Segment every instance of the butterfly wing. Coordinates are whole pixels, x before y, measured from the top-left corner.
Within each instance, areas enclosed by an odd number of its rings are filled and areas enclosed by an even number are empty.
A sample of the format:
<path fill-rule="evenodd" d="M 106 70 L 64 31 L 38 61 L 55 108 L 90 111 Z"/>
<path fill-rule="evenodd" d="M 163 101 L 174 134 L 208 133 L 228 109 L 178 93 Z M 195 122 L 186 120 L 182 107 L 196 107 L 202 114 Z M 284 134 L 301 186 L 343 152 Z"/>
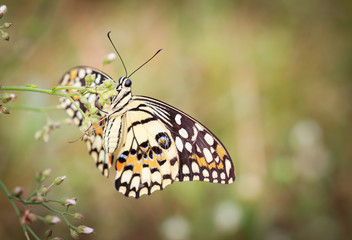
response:
<path fill-rule="evenodd" d="M 105 120 L 92 127 L 94 133 L 90 136 L 84 135 L 83 139 L 86 143 L 90 154 L 95 161 L 96 165 L 103 175 L 107 177 L 109 172 L 113 157 L 106 153 L 103 148 L 103 129 L 105 125 Z M 94 81 L 91 86 L 97 86 L 101 84 L 106 80 L 111 79 L 108 75 L 104 73 L 99 70 L 89 67 L 83 66 L 73 68 L 66 73 L 65 73 L 60 82 L 58 86 L 79 86 L 81 87 L 86 85 L 85 78 L 88 74 L 96 74 L 95 81 Z M 82 115 L 74 105 L 66 98 L 62 97 L 60 100 L 61 105 L 66 111 L 73 121 L 77 126 L 82 127 L 83 119 Z M 82 110 L 85 114 L 88 111 L 84 105 L 80 100 L 80 97 L 76 95 L 72 96 L 72 97 L 75 102 Z M 88 102 L 94 104 L 97 102 L 98 96 L 95 94 L 86 94 L 85 96 L 88 100 Z M 76 90 L 67 89 L 69 90 L 63 90 L 63 92 L 68 93 L 74 93 Z M 98 112 L 97 115 L 103 116 L 105 114 L 102 112 Z"/>
<path fill-rule="evenodd" d="M 166 186 L 176 181 L 188 181 L 197 180 L 221 183 L 230 183 L 234 181 L 235 177 L 234 167 L 231 158 L 222 143 L 203 125 L 191 117 L 179 110 L 165 103 L 148 97 L 134 96 L 131 101 L 131 106 L 124 116 L 125 126 L 127 126 L 125 140 L 123 146 L 117 154 L 117 158 L 115 166 L 117 173 L 115 184 L 116 189 L 126 195 L 138 198 L 144 194 L 150 194 L 157 190 L 161 190 Z"/>
<path fill-rule="evenodd" d="M 150 112 L 141 110 L 140 105 L 132 108 L 123 115 L 125 137 L 116 159 L 115 166 L 117 173 L 115 182 L 115 186 L 117 190 L 127 196 L 138 198 L 145 194 L 150 194 L 157 190 L 161 190 L 173 182 L 174 182 L 178 174 L 179 165 L 179 161 L 176 147 L 170 132 L 161 121 Z"/>

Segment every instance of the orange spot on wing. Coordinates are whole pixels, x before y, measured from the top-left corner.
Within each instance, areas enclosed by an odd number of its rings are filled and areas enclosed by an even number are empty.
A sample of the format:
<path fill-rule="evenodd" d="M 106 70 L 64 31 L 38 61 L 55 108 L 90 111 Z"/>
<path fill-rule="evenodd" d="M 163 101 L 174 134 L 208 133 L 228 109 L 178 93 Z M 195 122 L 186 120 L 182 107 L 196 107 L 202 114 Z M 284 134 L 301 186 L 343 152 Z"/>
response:
<path fill-rule="evenodd" d="M 119 172 L 122 170 L 125 164 L 126 163 L 122 163 L 118 161 L 116 163 L 116 170 Z"/>
<path fill-rule="evenodd" d="M 72 70 L 70 73 L 70 80 L 74 80 L 76 78 L 78 71 L 79 70 Z M 69 80 L 68 84 L 70 82 Z"/>
<path fill-rule="evenodd" d="M 219 162 L 218 167 L 217 165 L 218 169 L 224 169 L 224 166 L 222 162 Z"/>
<path fill-rule="evenodd" d="M 159 168 L 159 166 L 156 159 L 157 156 L 153 153 L 153 159 L 155 160 L 151 160 L 148 156 L 149 162 L 148 161 L 150 168 L 155 168 L 153 167 Z"/>
<path fill-rule="evenodd" d="M 100 135 L 103 136 L 103 127 L 98 124 L 100 123 L 95 123 L 97 124 L 93 125 L 93 128 L 96 135 Z"/>
<path fill-rule="evenodd" d="M 137 161 L 135 165 L 134 164 L 133 172 L 136 173 L 141 173 L 142 167 L 142 161 L 138 163 Z"/>
<path fill-rule="evenodd" d="M 196 159 L 198 163 L 199 166 L 201 167 L 205 167 L 211 170 L 211 169 L 216 168 L 222 169 L 223 168 L 223 164 L 221 163 L 217 166 L 215 161 L 209 164 L 206 161 L 204 157 L 200 157 L 196 154 L 193 154 L 191 157 L 191 159 Z"/>
<path fill-rule="evenodd" d="M 133 156 L 129 155 L 126 160 L 126 165 L 130 164 L 134 165 L 136 161 L 137 157 L 136 155 Z"/>
<path fill-rule="evenodd" d="M 214 168 L 216 168 L 216 164 L 217 163 L 213 162 L 212 163 L 208 165 L 208 167 L 210 170 Z"/>
<path fill-rule="evenodd" d="M 216 148 L 216 151 L 219 156 L 221 160 L 223 160 L 225 155 L 227 155 L 226 151 L 219 143 Z"/>
<path fill-rule="evenodd" d="M 80 99 L 80 96 L 77 95 L 73 95 L 72 98 L 75 102 L 76 101 Z M 73 91 L 70 90 L 67 92 L 71 93 Z"/>
<path fill-rule="evenodd" d="M 198 155 L 194 154 L 190 157 L 193 159 L 196 159 L 198 161 L 198 165 L 202 167 L 207 167 L 208 163 L 207 165 L 206 161 L 204 157 L 199 157 Z"/>

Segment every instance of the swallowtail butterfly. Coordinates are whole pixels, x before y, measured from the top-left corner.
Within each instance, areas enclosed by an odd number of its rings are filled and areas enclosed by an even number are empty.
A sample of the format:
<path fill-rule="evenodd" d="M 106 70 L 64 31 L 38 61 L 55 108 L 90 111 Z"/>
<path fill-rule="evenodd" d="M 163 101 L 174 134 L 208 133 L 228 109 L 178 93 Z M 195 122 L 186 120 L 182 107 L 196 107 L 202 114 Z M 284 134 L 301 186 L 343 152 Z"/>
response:
<path fill-rule="evenodd" d="M 202 124 L 190 116 L 174 107 L 163 102 L 149 97 L 132 95 L 131 90 L 132 81 L 127 77 L 122 77 L 118 79 L 116 91 L 119 93 L 112 99 L 107 111 L 102 111 L 97 114 L 107 118 L 93 127 L 94 131 L 92 136 L 84 135 L 83 139 L 87 144 L 89 153 L 95 161 L 97 167 L 107 178 L 111 165 L 116 171 L 115 188 L 125 196 L 137 198 L 145 194 L 149 195 L 157 190 L 161 190 L 175 181 L 189 181 L 198 180 L 225 184 L 232 183 L 235 179 L 235 173 L 233 163 L 227 151 L 219 139 Z M 65 73 L 60 82 L 59 86 L 86 86 L 85 77 L 89 74 L 95 74 L 96 78 L 91 86 L 97 86 L 112 78 L 101 71 L 87 66 L 78 66 Z M 81 113 L 77 109 L 67 98 L 60 98 L 61 104 L 76 124 L 81 127 L 83 121 Z M 85 95 L 90 103 L 97 104 L 99 96 L 94 93 Z M 77 95 L 72 98 L 84 112 L 88 111 Z M 64 90 L 69 94 L 75 90 Z"/>

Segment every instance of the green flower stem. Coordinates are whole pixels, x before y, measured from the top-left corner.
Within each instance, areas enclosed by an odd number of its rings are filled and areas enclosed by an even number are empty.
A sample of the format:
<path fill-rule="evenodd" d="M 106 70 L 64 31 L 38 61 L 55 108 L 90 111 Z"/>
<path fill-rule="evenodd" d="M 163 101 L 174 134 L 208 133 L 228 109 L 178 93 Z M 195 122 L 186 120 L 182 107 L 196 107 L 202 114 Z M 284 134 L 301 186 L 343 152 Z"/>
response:
<path fill-rule="evenodd" d="M 76 227 L 69 222 L 65 215 L 66 213 L 58 211 L 43 203 L 41 203 L 42 206 L 55 213 L 61 216 L 69 227 L 73 229 L 77 229 L 77 227 Z"/>
<path fill-rule="evenodd" d="M 6 187 L 2 181 L 0 179 L 0 186 L 3 190 L 8 198 L 10 202 L 10 203 L 14 209 L 15 212 L 18 217 L 20 222 L 21 222 L 22 218 L 19 210 L 15 204 L 13 200 L 13 196 L 9 193 Z M 40 239 L 32 230 L 28 225 L 24 224 L 23 223 L 22 228 L 27 239 L 29 239 L 28 234 L 29 231 L 33 237 L 37 240 L 41 240 Z M 27 231 L 28 229 L 28 233 Z"/>
<path fill-rule="evenodd" d="M 46 223 L 45 218 L 39 215 L 35 214 L 36 218 L 44 222 L 45 223 Z"/>
<path fill-rule="evenodd" d="M 71 102 L 78 110 L 82 115 L 84 119 L 86 118 L 85 114 L 83 112 L 80 107 L 78 107 L 76 103 L 70 96 L 79 95 L 79 93 L 73 93 L 69 94 L 58 92 L 57 93 L 58 90 L 67 89 L 83 90 L 86 88 L 82 87 L 64 86 L 60 87 L 56 87 L 51 90 L 42 89 L 31 87 L 27 87 L 9 86 L 0 86 L 0 90 L 17 91 L 25 91 L 43 93 L 64 97 L 69 99 Z"/>
<path fill-rule="evenodd" d="M 72 86 L 57 86 L 59 87 L 55 87 L 51 90 L 54 92 L 58 91 L 59 90 L 64 90 L 68 89 L 75 90 L 86 90 L 86 87 Z"/>
<path fill-rule="evenodd" d="M 36 240 L 40 240 L 40 239 L 29 226 L 26 226 L 28 231 L 29 231 Z"/>
<path fill-rule="evenodd" d="M 18 201 L 22 202 L 24 204 L 32 204 L 34 203 L 30 201 L 32 197 L 33 197 L 37 195 L 37 191 L 38 191 L 40 187 L 40 182 L 39 184 L 37 180 L 36 183 L 35 191 L 32 194 L 28 196 L 26 200 L 25 200 L 18 198 L 18 199 L 13 196 L 12 197 L 16 199 Z"/>
<path fill-rule="evenodd" d="M 13 200 L 20 202 L 25 205 L 41 205 L 51 211 L 61 216 L 69 227 L 73 229 L 77 229 L 77 227 L 71 224 L 65 215 L 69 215 L 70 217 L 70 214 L 66 212 L 61 212 L 57 210 L 56 210 L 44 203 L 38 202 L 32 202 L 28 200 L 24 200 L 20 198 L 14 196 L 8 193 L 7 189 L 6 188 L 0 180 L 0 184 L 1 188 L 6 189 L 4 190 L 11 203 L 15 209 L 16 214 L 18 215 L 20 220 L 21 220 L 21 217 L 18 209 L 14 203 Z M 63 204 L 59 201 L 53 200 L 48 200 L 51 202 L 57 202 Z M 25 232 L 26 232 L 24 226 L 23 227 Z M 29 230 L 27 225 L 26 227 L 28 228 L 25 228 Z"/>
<path fill-rule="evenodd" d="M 49 202 L 51 202 L 58 203 L 62 205 L 63 204 L 62 201 L 58 200 L 49 200 Z"/>
<path fill-rule="evenodd" d="M 13 110 L 24 110 L 36 112 L 40 112 L 44 113 L 46 111 L 53 110 L 57 110 L 58 108 L 57 106 L 43 107 L 38 108 L 36 107 L 22 106 L 16 105 L 14 106 L 7 106 L 8 109 Z"/>

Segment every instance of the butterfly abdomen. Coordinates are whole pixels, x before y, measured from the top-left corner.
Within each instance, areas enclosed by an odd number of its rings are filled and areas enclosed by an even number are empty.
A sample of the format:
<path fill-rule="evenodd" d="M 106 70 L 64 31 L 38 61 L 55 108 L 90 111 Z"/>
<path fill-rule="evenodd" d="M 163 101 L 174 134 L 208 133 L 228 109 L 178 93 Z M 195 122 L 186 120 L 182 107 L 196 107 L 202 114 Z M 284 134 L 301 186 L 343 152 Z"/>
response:
<path fill-rule="evenodd" d="M 121 140 L 122 119 L 124 117 L 120 116 L 113 117 L 115 116 L 109 118 L 106 125 L 104 129 L 103 141 L 104 149 L 107 153 L 111 154 L 115 152 L 119 145 Z"/>

